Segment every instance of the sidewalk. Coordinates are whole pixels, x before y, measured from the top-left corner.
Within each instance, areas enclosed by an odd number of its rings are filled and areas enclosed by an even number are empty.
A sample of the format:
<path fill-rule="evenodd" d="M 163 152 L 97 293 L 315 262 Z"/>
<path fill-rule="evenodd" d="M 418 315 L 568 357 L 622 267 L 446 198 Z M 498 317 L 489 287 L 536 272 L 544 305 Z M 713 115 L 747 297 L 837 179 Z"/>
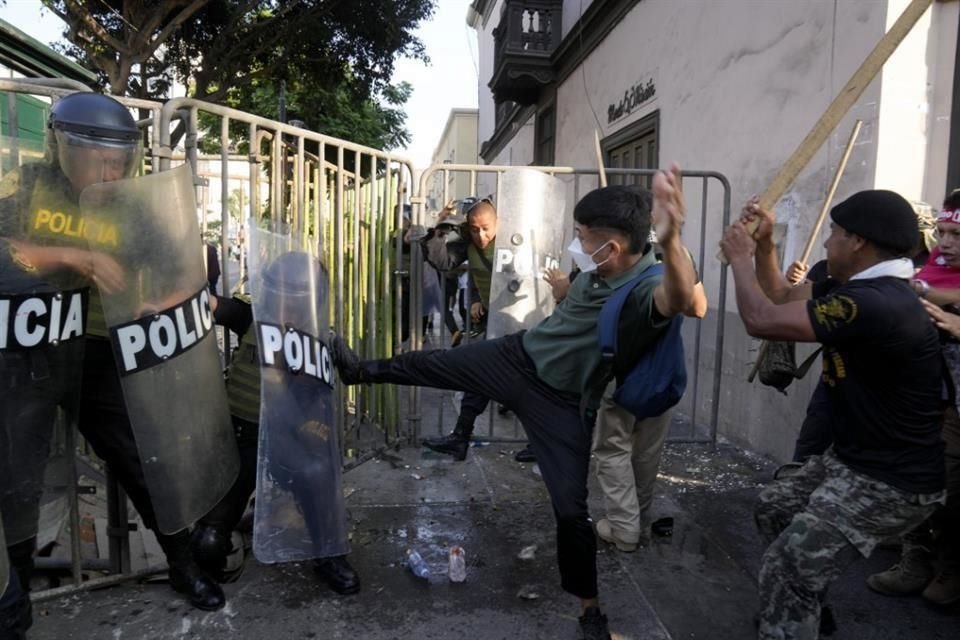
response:
<path fill-rule="evenodd" d="M 164 584 L 130 584 L 37 604 L 31 640 L 151 638 L 211 639 L 241 638 L 394 639 L 564 639 L 577 637 L 577 600 L 560 592 L 555 561 L 553 516 L 542 483 L 531 467 L 512 460 L 514 445 L 495 444 L 473 448 L 465 464 L 408 447 L 346 473 L 345 486 L 353 533 L 352 561 L 361 575 L 364 590 L 356 597 L 338 597 L 315 581 L 304 565 L 262 566 L 250 559 L 241 580 L 225 587 L 229 603 L 223 611 L 207 613 L 192 609 Z M 674 516 L 673 537 L 655 539 L 635 553 L 624 554 L 602 544 L 599 555 L 602 601 L 613 631 L 628 639 L 746 639 L 754 637 L 755 577 L 761 549 L 750 515 L 753 497 L 772 472 L 770 463 L 725 445 L 714 453 L 705 445 L 668 445 L 652 516 Z M 958 615 L 936 612 L 916 598 L 890 599 L 871 594 L 862 583 L 866 575 L 895 561 L 895 551 L 883 550 L 842 578 L 829 595 L 840 627 L 833 640 L 904 638 L 944 639 L 957 637 Z M 446 579 L 447 549 L 454 543 L 464 547 L 468 563 L 468 582 L 454 585 Z M 405 548 L 414 547 L 427 559 L 433 572 L 429 583 L 418 581 L 401 565 Z M 538 547 L 532 560 L 518 560 L 519 550 L 531 545 Z M 602 512 L 595 486 L 590 497 L 594 514 Z"/>

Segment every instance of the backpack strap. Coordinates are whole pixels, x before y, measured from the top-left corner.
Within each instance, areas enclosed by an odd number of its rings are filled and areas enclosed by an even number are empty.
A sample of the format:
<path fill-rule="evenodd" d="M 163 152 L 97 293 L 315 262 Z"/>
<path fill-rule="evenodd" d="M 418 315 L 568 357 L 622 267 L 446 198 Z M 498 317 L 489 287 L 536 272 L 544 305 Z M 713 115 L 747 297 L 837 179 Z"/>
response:
<path fill-rule="evenodd" d="M 628 283 L 618 288 L 603 304 L 598 321 L 598 340 L 602 356 L 606 360 L 612 360 L 616 355 L 618 348 L 619 320 L 622 308 L 636 287 L 645 280 L 651 277 L 663 274 L 664 270 L 662 263 L 656 263 L 648 268 Z"/>

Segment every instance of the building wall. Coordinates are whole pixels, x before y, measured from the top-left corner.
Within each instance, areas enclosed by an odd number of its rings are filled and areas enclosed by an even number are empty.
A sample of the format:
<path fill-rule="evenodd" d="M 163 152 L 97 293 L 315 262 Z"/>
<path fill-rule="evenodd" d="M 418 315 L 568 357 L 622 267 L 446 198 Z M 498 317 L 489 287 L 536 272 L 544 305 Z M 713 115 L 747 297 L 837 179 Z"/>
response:
<path fill-rule="evenodd" d="M 807 0 L 803 2 L 771 2 L 764 0 L 728 0 L 708 3 L 697 0 L 642 0 L 556 90 L 556 164 L 587 168 L 597 165 L 592 142 L 595 129 L 605 138 L 655 112 L 659 113 L 659 164 L 677 161 L 685 168 L 720 172 L 730 180 L 732 217 L 751 195 L 762 192 L 809 130 L 907 4 L 909 0 Z M 865 188 L 891 188 L 908 198 L 937 204 L 943 199 L 959 3 L 938 3 L 919 23 L 778 204 L 777 214 L 784 227 L 783 251 L 786 262 L 799 255 L 856 118 L 864 125 L 836 196 L 836 202 Z M 720 407 L 720 434 L 738 443 L 779 458 L 789 457 L 817 371 L 792 387 L 787 396 L 745 381 L 760 344 L 746 335 L 736 311 L 731 277 L 728 284 Z M 696 255 L 703 255 L 702 270 L 712 309 L 704 322 L 699 391 L 695 400 L 699 420 L 704 421 L 712 408 L 713 332 L 717 326 L 721 269 L 715 255 L 722 228 L 722 192 L 717 181 L 709 182 L 705 224 L 700 223 L 701 180 L 685 184 L 690 210 L 683 236 Z M 532 158 L 532 117 L 498 156 L 497 163 L 527 164 Z M 608 108 L 618 103 L 630 86 L 654 84 L 655 95 L 628 115 L 609 123 Z M 576 0 L 564 4 L 564 29 L 568 31 L 581 8 Z M 811 262 L 821 258 L 826 228 L 815 243 Z M 481 104 L 481 124 L 492 118 L 492 100 Z M 493 129 L 481 126 L 480 141 L 490 138 Z M 803 358 L 811 349 L 801 345 L 797 356 Z M 489 46 L 486 64 L 492 66 L 492 39 Z"/>
<path fill-rule="evenodd" d="M 493 29 L 498 25 L 502 0 L 496 0 L 488 10 L 475 26 L 477 34 L 478 50 L 478 139 L 480 144 L 492 137 L 495 129 L 495 105 L 493 95 L 488 84 L 493 75 L 494 67 L 494 46 Z"/>
<path fill-rule="evenodd" d="M 478 113 L 476 109 L 452 109 L 445 127 L 432 156 L 431 165 L 454 164 L 479 164 L 477 132 Z M 460 172 L 451 172 L 446 179 L 446 199 L 461 199 L 472 195 L 469 174 Z M 431 181 L 427 204 L 428 211 L 436 211 L 444 205 L 444 180 L 442 172 L 438 172 Z"/>

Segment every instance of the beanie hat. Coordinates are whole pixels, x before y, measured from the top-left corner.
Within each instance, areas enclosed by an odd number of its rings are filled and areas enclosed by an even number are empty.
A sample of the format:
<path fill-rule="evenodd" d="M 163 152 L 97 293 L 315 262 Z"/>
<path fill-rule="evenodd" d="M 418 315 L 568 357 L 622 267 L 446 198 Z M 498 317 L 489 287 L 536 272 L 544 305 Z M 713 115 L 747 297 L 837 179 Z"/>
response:
<path fill-rule="evenodd" d="M 901 196 L 891 191 L 883 190 L 867 190 L 856 193 L 831 209 L 831 220 L 848 232 L 855 234 L 880 247 L 902 256 L 907 254 L 919 244 L 920 237 L 916 215 L 910 203 Z"/>

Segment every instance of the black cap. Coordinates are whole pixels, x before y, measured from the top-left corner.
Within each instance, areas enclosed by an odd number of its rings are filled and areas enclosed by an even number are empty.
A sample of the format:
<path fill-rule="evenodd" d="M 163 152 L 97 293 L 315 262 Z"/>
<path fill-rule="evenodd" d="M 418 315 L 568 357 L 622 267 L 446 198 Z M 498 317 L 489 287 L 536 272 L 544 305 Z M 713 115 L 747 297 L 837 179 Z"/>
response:
<path fill-rule="evenodd" d="M 857 235 L 872 243 L 899 255 L 906 255 L 917 246 L 920 240 L 917 219 L 913 209 L 909 202 L 897 193 L 886 190 L 867 190 L 856 193 L 831 209 L 831 219 L 838 225 L 849 232 Z"/>
<path fill-rule="evenodd" d="M 114 140 L 133 141 L 139 140 L 140 134 L 135 121 L 127 108 L 111 97 L 93 92 L 78 92 L 63 97 L 52 106 L 47 127 L 85 136 Z"/>

